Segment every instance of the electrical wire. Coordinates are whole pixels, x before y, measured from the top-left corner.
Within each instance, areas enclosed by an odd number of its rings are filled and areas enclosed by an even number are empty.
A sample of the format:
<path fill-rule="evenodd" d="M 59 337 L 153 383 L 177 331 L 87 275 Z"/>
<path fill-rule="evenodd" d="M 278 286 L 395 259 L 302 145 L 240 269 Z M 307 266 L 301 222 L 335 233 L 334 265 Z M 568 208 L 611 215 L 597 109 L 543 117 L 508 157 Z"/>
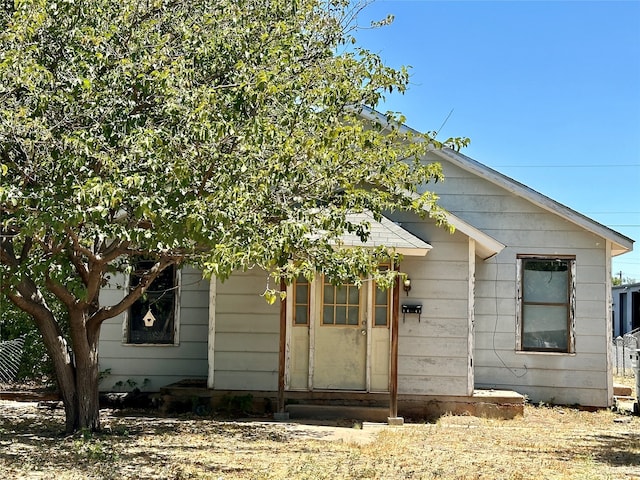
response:
<path fill-rule="evenodd" d="M 520 374 L 513 368 L 508 366 L 498 352 L 496 345 L 496 337 L 498 325 L 499 318 L 498 301 L 498 289 L 497 285 L 498 281 L 498 272 L 499 264 L 498 266 L 497 255 L 493 259 L 495 265 L 494 288 L 495 314 L 495 320 L 493 333 L 492 340 L 492 344 L 494 353 L 501 363 L 511 374 L 517 378 L 523 378 L 528 372 L 527 364 L 523 364 L 524 372 Z"/>

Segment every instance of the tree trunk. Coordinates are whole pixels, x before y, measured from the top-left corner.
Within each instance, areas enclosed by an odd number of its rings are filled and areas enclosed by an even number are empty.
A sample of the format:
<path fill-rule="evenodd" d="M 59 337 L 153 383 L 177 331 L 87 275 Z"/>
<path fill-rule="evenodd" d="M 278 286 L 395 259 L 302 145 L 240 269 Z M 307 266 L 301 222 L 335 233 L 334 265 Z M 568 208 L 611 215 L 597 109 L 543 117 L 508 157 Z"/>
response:
<path fill-rule="evenodd" d="M 96 431 L 100 430 L 99 402 L 98 383 L 98 366 L 97 361 L 90 364 L 85 367 L 76 369 L 76 388 L 78 405 L 77 406 L 77 412 L 73 411 L 77 418 L 77 428 L 82 429 L 86 429 L 92 431 Z"/>
<path fill-rule="evenodd" d="M 46 288 L 66 306 L 69 316 L 69 344 L 62 329 L 36 283 L 30 277 L 24 277 L 15 290 L 2 292 L 18 307 L 32 316 L 40 332 L 46 348 L 53 362 L 58 386 L 65 410 L 66 419 L 65 428 L 69 434 L 83 428 L 94 432 L 100 429 L 99 404 L 99 382 L 98 348 L 100 328 L 103 321 L 127 310 L 164 268 L 177 262 L 173 257 L 162 257 L 141 280 L 137 287 L 128 294 L 121 302 L 107 310 L 100 309 L 99 302 L 100 283 L 104 272 L 102 263 L 90 271 L 84 270 L 83 280 L 96 288 L 89 288 L 92 296 L 88 301 L 80 301 L 65 287 L 47 278 Z M 3 261 L 9 259 L 14 266 L 19 265 L 11 250 L 11 245 L 3 242 Z"/>
<path fill-rule="evenodd" d="M 88 312 L 81 309 L 70 311 L 70 326 L 73 351 L 70 350 L 52 315 L 48 312 L 50 317 L 38 315 L 33 316 L 42 335 L 47 350 L 53 361 L 58 386 L 65 410 L 65 429 L 68 434 L 81 429 L 96 431 L 100 430 L 98 381 L 99 377 L 98 362 L 98 352 L 99 326 L 89 330 L 85 321 Z"/>
<path fill-rule="evenodd" d="M 71 430 L 85 429 L 92 431 L 100 431 L 98 378 L 99 380 L 98 361 L 98 354 L 99 326 L 89 327 L 87 319 L 89 315 L 88 307 L 69 311 L 70 319 L 70 336 L 73 344 L 74 358 L 74 372 L 73 385 L 60 386 L 62 391 L 67 390 L 73 392 L 65 402 L 66 424 L 67 431 Z"/>
<path fill-rule="evenodd" d="M 83 359 L 81 355 L 74 355 L 75 364 L 72 368 L 73 375 L 58 376 L 58 385 L 62 398 L 65 411 L 65 429 L 68 434 L 79 430 L 100 431 L 99 400 L 98 380 L 99 376 L 97 357 L 97 342 L 93 349 L 96 353 Z"/>

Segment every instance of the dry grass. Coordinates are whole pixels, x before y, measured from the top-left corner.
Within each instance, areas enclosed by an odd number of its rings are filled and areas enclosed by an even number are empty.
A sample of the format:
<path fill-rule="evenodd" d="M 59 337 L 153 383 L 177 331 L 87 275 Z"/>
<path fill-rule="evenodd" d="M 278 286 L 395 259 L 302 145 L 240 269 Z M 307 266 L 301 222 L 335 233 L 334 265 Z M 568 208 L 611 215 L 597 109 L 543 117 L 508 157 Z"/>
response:
<path fill-rule="evenodd" d="M 640 479 L 640 418 L 620 415 L 608 411 L 584 412 L 566 408 L 526 407 L 525 416 L 514 420 L 494 420 L 469 417 L 445 417 L 434 424 L 408 424 L 402 427 L 375 429 L 365 424 L 364 430 L 336 429 L 346 440 L 336 440 L 331 429 L 312 426 L 254 422 L 230 422 L 192 417 L 166 418 L 133 416 L 123 417 L 108 411 L 103 412 L 104 433 L 67 436 L 61 434 L 63 424 L 62 411 L 0 402 L 0 478 L 53 478 L 57 480 L 81 478 L 234 479 L 461 479 Z"/>

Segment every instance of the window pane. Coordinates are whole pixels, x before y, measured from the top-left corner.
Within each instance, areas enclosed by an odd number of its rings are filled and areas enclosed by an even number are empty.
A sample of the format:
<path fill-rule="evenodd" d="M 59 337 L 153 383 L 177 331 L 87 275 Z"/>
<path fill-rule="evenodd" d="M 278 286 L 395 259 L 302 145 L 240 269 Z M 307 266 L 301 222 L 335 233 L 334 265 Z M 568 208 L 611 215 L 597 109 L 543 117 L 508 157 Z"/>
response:
<path fill-rule="evenodd" d="M 375 301 L 376 305 L 387 305 L 388 301 L 388 290 L 382 290 L 376 287 L 376 291 L 375 295 L 376 295 Z"/>
<path fill-rule="evenodd" d="M 295 302 L 299 304 L 307 304 L 308 300 L 308 294 L 309 288 L 307 284 L 296 284 L 296 295 Z"/>
<path fill-rule="evenodd" d="M 567 348 L 567 327 L 568 315 L 567 306 L 557 306 L 523 305 L 523 318 L 522 343 L 524 348 L 538 348 L 559 349 L 563 350 Z"/>
<path fill-rule="evenodd" d="M 325 324 L 329 325 L 334 323 L 334 311 L 333 306 L 325 306 L 323 309 L 323 324 Z"/>
<path fill-rule="evenodd" d="M 333 304 L 334 302 L 334 288 L 333 286 L 329 284 L 325 284 L 324 287 L 324 303 L 327 304 Z"/>
<path fill-rule="evenodd" d="M 375 318 L 374 325 L 379 326 L 386 326 L 387 324 L 387 308 L 385 307 L 376 307 L 375 310 Z"/>
<path fill-rule="evenodd" d="M 306 325 L 308 322 L 308 307 L 305 305 L 298 305 L 295 309 L 295 324 L 302 325 Z"/>
<path fill-rule="evenodd" d="M 351 325 L 358 325 L 359 323 L 359 307 L 355 306 L 348 308 L 348 324 Z"/>
<path fill-rule="evenodd" d="M 323 303 L 323 317 L 322 324 L 327 325 L 359 325 L 360 321 L 360 290 L 355 285 L 349 284 L 334 286 L 328 283 L 323 283 L 323 290 L 324 294 Z"/>
<path fill-rule="evenodd" d="M 352 285 L 348 287 L 349 291 L 349 304 L 354 305 L 358 305 L 359 303 L 359 298 L 360 290 L 356 287 Z"/>
<path fill-rule="evenodd" d="M 526 302 L 549 303 L 566 303 L 568 298 L 569 273 L 567 261 L 547 261 L 529 260 L 524 263 L 523 288 L 523 300 Z"/>
<path fill-rule="evenodd" d="M 347 303 L 347 286 L 339 286 L 335 288 L 336 290 L 336 296 L 335 303 L 338 304 L 343 304 L 343 305 Z"/>

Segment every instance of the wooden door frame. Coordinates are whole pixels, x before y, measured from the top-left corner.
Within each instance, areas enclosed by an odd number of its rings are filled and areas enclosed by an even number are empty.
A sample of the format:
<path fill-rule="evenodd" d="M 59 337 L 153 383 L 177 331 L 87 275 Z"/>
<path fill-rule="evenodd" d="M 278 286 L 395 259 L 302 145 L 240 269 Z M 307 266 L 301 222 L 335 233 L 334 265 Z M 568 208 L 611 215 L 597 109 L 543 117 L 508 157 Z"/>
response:
<path fill-rule="evenodd" d="M 289 388 L 288 380 L 291 358 L 291 327 L 288 315 L 288 311 L 293 308 L 291 288 L 281 281 L 281 291 L 287 292 L 286 298 L 280 302 L 279 362 L 278 369 L 278 411 L 284 411 L 284 403 L 285 393 Z M 397 278 L 391 290 L 389 309 L 391 309 L 389 332 L 389 396 L 395 398 L 395 410 L 397 414 L 397 376 L 399 297 L 399 282 Z M 366 305 L 367 325 L 367 339 L 365 365 L 365 388 L 362 393 L 371 393 L 372 343 L 372 335 L 374 319 L 374 309 L 372 304 L 373 284 L 366 285 L 367 293 Z M 307 391 L 314 392 L 313 377 L 315 367 L 315 354 L 316 320 L 315 315 L 310 315 L 309 324 L 309 346 L 308 369 Z M 318 297 L 317 289 L 323 286 L 318 281 L 318 275 L 308 284 L 311 290 L 309 310 L 313 313 L 317 307 Z M 394 408 L 390 406 L 390 412 Z M 397 266 L 392 267 L 397 270 Z"/>

